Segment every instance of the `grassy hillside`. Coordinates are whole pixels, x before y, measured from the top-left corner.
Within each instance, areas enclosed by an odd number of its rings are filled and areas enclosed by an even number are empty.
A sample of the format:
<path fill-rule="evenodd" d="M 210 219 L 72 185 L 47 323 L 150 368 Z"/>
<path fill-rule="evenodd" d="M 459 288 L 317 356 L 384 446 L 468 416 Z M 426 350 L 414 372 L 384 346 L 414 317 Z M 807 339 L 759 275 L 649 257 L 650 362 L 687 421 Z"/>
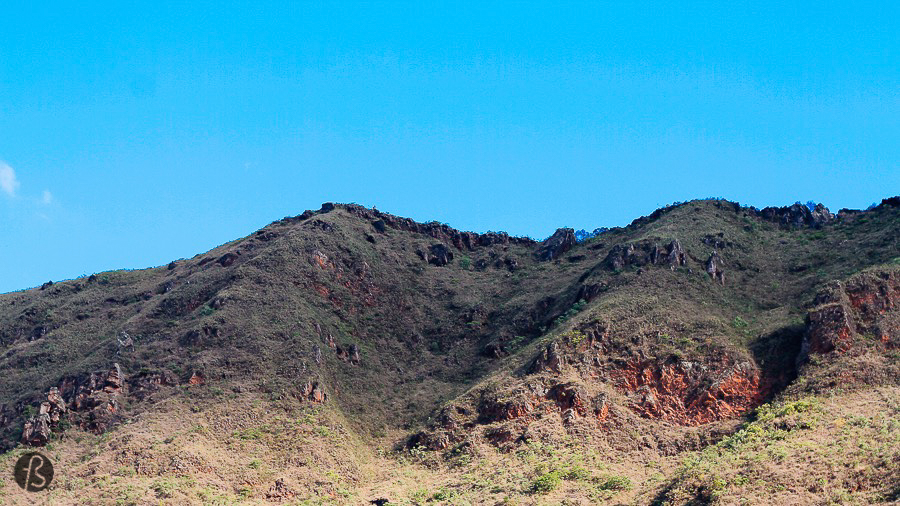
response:
<path fill-rule="evenodd" d="M 32 445 L 42 445 L 58 466 L 56 482 L 40 497 L 60 504 L 227 504 L 232 503 L 363 504 L 383 496 L 393 504 L 646 504 L 875 502 L 897 500 L 898 434 L 900 207 L 896 197 L 869 211 L 831 213 L 798 207 L 758 210 L 717 199 L 674 205 L 578 244 L 565 228 L 543 243 L 504 235 L 464 233 L 438 223 L 421 224 L 355 205 L 330 205 L 273 223 L 252 235 L 198 256 L 153 269 L 106 272 L 0 296 L 0 460 L 9 464 Z M 11 503 L 28 500 L 13 482 L 0 478 L 0 498 Z"/>

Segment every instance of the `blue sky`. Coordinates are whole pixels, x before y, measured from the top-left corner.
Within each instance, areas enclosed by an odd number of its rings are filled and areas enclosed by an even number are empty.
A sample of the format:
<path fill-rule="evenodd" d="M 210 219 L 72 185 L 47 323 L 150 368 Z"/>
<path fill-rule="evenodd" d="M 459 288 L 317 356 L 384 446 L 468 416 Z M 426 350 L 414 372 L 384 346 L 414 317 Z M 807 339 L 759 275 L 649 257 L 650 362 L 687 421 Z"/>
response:
<path fill-rule="evenodd" d="M 760 207 L 817 199 L 832 208 L 861 208 L 900 191 L 900 47 L 897 2 L 368 2 L 193 2 L 189 5 L 51 2 L 32 7 L 5 5 L 0 65 L 0 293 L 108 269 L 148 267 L 195 254 L 326 201 L 354 202 L 424 221 L 436 219 L 470 231 L 500 230 L 542 238 L 561 225 L 582 228 L 620 225 L 673 201 L 717 195 Z"/>

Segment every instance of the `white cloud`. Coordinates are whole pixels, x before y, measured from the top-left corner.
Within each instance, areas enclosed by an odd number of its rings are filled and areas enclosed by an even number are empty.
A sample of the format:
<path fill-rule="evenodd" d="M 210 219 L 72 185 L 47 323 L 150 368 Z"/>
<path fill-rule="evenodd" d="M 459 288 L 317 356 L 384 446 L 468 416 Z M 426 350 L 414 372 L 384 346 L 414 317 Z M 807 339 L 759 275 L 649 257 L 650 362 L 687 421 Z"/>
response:
<path fill-rule="evenodd" d="M 42 195 L 41 202 L 46 205 L 50 205 L 53 201 L 53 197 L 52 193 L 48 190 L 44 190 Z"/>
<path fill-rule="evenodd" d="M 7 164 L 1 161 L 0 162 L 0 190 L 1 190 L 10 196 L 14 196 L 16 191 L 20 185 L 16 177 L 15 171 Z"/>

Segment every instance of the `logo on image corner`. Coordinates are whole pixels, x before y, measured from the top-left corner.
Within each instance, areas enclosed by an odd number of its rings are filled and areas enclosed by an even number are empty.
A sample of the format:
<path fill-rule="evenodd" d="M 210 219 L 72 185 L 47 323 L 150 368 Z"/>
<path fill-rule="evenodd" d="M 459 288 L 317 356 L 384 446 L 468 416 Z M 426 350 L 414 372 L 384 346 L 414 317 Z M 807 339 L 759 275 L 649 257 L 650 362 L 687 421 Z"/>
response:
<path fill-rule="evenodd" d="M 19 458 L 15 466 L 14 475 L 16 483 L 23 489 L 29 492 L 39 492 L 47 488 L 52 481 L 54 474 L 53 466 L 49 458 L 42 454 L 35 452 L 31 452 L 23 455 Z"/>

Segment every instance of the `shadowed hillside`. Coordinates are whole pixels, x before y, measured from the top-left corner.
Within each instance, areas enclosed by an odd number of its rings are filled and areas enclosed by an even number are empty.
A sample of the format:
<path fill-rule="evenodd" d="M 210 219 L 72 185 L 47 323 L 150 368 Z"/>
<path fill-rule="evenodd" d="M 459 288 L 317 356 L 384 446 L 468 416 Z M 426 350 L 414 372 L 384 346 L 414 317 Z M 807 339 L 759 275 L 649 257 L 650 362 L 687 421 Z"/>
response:
<path fill-rule="evenodd" d="M 144 270 L 106 272 L 0 296 L 0 449 L 6 466 L 32 446 L 43 446 L 59 468 L 53 488 L 41 494 L 58 504 L 227 504 L 231 503 L 360 504 L 383 497 L 393 504 L 797 504 L 891 502 L 900 497 L 900 200 L 894 196 L 869 211 L 830 212 L 821 205 L 757 209 L 722 200 L 700 200 L 663 208 L 626 226 L 580 236 L 564 228 L 543 242 L 496 233 L 464 233 L 439 223 L 423 224 L 356 205 L 332 205 L 275 222 L 251 235 L 195 257 Z M 14 504 L 30 500 L 11 481 L 0 477 L 0 499 Z"/>

